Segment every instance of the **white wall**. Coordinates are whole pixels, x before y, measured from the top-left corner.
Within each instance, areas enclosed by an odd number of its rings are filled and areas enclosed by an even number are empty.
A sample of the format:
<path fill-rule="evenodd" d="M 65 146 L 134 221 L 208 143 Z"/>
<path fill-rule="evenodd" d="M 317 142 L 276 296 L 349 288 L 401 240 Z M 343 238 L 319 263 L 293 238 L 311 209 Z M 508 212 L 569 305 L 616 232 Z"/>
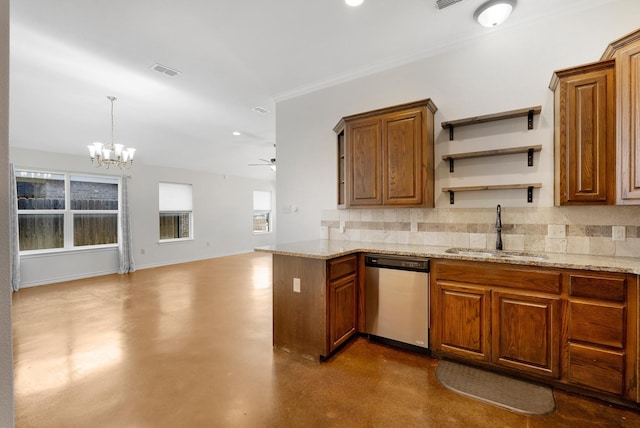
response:
<path fill-rule="evenodd" d="M 9 274 L 10 266 L 10 258 L 8 245 L 0 245 L 0 427 L 14 427 L 13 372 L 12 334 L 11 311 L 11 290 Z M 0 0 L 0 172 L 0 200 L 3 208 L 0 212 L 0 242 L 9 242 L 9 213 L 7 206 L 9 183 L 8 170 L 9 146 L 8 142 L 9 128 L 9 0 Z"/>
<path fill-rule="evenodd" d="M 495 206 L 496 202 L 508 206 L 548 207 L 553 205 L 553 93 L 547 88 L 553 71 L 599 60 L 609 42 L 637 29 L 640 4 L 637 0 L 615 0 L 573 13 L 561 19 L 531 22 L 522 28 L 499 28 L 443 54 L 277 103 L 278 179 L 277 183 L 279 224 L 278 243 L 320 238 L 320 218 L 322 210 L 336 208 L 336 139 L 332 129 L 343 116 L 430 97 L 440 110 L 436 113 L 435 182 L 436 207 L 449 208 L 448 194 L 441 192 L 442 187 L 452 185 L 491 184 L 511 182 L 542 182 L 542 189 L 534 191 L 534 204 L 528 204 L 522 190 L 456 193 L 456 208 Z M 526 119 L 521 126 L 514 120 L 461 128 L 456 132 L 456 141 L 451 143 L 439 123 L 445 121 L 527 107 L 542 105 L 542 114 L 536 117 L 534 130 L 526 132 Z M 535 166 L 527 169 L 525 161 L 512 156 L 484 158 L 457 162 L 455 174 L 449 174 L 448 167 L 440 159 L 442 154 L 522 145 L 543 144 L 543 151 L 535 155 Z M 296 213 L 284 213 L 283 209 L 291 205 L 299 207 Z"/>
<path fill-rule="evenodd" d="M 274 244 L 276 233 L 253 235 L 252 230 L 253 190 L 271 190 L 275 196 L 275 182 L 227 176 L 205 172 L 149 166 L 139 162 L 127 173 L 131 178 L 129 183 L 130 209 L 135 265 L 139 269 L 253 251 L 253 247 Z M 23 287 L 118 272 L 118 256 L 116 248 L 99 250 L 78 250 L 67 252 L 21 257 L 21 282 Z M 158 185 L 160 181 L 193 184 L 193 210 L 194 240 L 159 244 L 158 239 L 159 229 L 158 206 Z M 16 148 L 11 151 L 11 160 L 16 168 L 27 168 L 97 174 L 115 173 L 111 171 L 92 167 L 87 156 L 71 156 Z M 83 152 L 83 147 L 78 147 L 79 153 Z"/>

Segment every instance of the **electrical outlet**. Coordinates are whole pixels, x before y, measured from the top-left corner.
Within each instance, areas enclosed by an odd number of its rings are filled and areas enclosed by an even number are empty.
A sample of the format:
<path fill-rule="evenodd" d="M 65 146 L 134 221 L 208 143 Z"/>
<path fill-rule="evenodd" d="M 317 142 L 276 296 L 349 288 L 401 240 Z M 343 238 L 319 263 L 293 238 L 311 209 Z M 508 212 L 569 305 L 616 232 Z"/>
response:
<path fill-rule="evenodd" d="M 343 220 L 341 220 L 339 224 L 339 233 L 344 233 L 345 229 L 345 221 Z"/>
<path fill-rule="evenodd" d="M 297 293 L 300 293 L 301 291 L 301 287 L 300 278 L 293 278 L 293 291 Z"/>
<path fill-rule="evenodd" d="M 624 226 L 612 226 L 612 240 L 615 241 L 625 241 L 626 239 L 626 227 Z"/>

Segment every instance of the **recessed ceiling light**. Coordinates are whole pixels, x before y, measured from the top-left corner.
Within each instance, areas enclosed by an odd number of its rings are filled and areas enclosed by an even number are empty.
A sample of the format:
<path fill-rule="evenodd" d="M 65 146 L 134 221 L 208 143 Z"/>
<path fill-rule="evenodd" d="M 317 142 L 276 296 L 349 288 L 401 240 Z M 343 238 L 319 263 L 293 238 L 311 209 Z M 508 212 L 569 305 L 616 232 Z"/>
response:
<path fill-rule="evenodd" d="M 473 17 L 483 26 L 491 28 L 500 25 L 509 17 L 517 2 L 516 0 L 491 0 L 481 5 L 475 12 Z"/>
<path fill-rule="evenodd" d="M 345 3 L 350 6 L 352 7 L 356 7 L 361 5 L 363 2 L 363 0 L 345 0 Z"/>
<path fill-rule="evenodd" d="M 163 65 L 157 63 L 153 65 L 152 64 L 151 68 L 156 71 L 172 77 L 174 77 L 181 74 L 181 72 L 179 71 Z"/>
<path fill-rule="evenodd" d="M 235 136 L 239 136 L 242 134 L 238 131 L 234 131 L 231 133 Z"/>
<path fill-rule="evenodd" d="M 263 114 L 267 114 L 271 112 L 269 109 L 259 106 L 257 106 L 252 108 L 253 111 Z"/>

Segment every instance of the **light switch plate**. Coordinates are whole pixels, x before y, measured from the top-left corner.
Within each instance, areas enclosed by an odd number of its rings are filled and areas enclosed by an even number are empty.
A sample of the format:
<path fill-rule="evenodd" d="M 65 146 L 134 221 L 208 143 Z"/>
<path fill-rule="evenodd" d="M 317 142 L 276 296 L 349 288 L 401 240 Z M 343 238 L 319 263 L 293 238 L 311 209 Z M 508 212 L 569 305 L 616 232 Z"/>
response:
<path fill-rule="evenodd" d="M 301 291 L 301 287 L 300 278 L 293 278 L 293 291 L 297 293 L 300 293 Z"/>

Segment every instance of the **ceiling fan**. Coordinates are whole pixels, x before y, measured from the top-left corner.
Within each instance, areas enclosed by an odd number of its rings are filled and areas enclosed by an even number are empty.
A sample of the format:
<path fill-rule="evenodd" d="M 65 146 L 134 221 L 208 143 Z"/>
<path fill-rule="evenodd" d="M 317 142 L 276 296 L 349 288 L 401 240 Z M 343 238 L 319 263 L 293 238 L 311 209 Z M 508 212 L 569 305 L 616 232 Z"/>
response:
<path fill-rule="evenodd" d="M 276 171 L 276 158 L 272 158 L 268 160 L 264 159 L 258 159 L 264 163 L 247 164 L 250 166 L 268 166 L 274 171 Z"/>

